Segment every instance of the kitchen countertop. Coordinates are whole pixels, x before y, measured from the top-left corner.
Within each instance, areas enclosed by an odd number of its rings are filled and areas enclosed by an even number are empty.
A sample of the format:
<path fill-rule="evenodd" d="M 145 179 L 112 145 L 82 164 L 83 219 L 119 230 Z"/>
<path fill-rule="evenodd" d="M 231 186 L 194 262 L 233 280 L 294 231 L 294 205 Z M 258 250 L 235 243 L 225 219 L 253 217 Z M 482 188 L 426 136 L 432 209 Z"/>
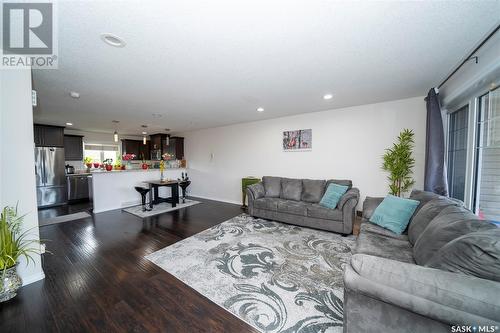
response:
<path fill-rule="evenodd" d="M 145 172 L 158 171 L 159 173 L 160 169 L 159 168 L 147 169 L 138 168 L 136 169 L 116 170 L 114 169 L 110 171 L 102 170 L 91 170 L 90 174 L 98 174 L 105 173 L 103 174 L 109 173 L 107 174 L 114 173 L 134 172 Z M 173 170 L 186 170 L 186 168 L 165 168 L 164 171 Z"/>

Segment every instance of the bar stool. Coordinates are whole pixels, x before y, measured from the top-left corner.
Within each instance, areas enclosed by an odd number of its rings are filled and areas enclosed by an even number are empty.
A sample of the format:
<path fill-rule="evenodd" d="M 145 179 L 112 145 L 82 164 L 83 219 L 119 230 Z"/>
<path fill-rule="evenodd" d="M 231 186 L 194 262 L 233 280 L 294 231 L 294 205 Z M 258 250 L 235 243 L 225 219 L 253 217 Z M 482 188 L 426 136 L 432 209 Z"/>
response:
<path fill-rule="evenodd" d="M 152 210 L 151 208 L 147 208 L 146 203 L 146 196 L 149 191 L 149 188 L 145 188 L 140 186 L 136 186 L 135 189 L 135 190 L 141 194 L 142 202 L 142 211 L 148 211 Z"/>

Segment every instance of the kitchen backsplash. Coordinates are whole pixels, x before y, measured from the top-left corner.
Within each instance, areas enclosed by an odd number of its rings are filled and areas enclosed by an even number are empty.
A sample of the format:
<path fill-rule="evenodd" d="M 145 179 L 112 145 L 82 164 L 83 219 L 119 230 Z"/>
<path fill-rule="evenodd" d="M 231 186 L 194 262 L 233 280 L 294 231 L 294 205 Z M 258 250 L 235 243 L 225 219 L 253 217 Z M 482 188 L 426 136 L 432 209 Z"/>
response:
<path fill-rule="evenodd" d="M 65 165 L 70 165 L 74 167 L 75 171 L 80 170 L 86 170 L 87 168 L 85 164 L 81 161 L 65 161 Z M 129 162 L 132 164 L 133 168 L 141 168 L 141 166 L 143 162 L 142 160 L 133 160 Z M 155 161 L 148 160 L 144 161 L 149 165 L 154 165 L 159 163 L 159 161 Z"/>

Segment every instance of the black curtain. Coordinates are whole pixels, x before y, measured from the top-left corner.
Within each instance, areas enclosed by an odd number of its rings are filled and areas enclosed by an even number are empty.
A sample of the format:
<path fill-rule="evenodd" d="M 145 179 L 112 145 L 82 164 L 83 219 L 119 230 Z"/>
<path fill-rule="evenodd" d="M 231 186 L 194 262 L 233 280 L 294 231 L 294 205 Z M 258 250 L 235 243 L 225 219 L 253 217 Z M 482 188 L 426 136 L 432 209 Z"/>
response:
<path fill-rule="evenodd" d="M 425 100 L 426 101 L 427 115 L 426 142 L 425 172 L 424 190 L 436 193 L 441 195 L 448 196 L 448 188 L 445 165 L 445 152 L 444 133 L 441 109 L 438 96 L 435 88 L 431 88 Z"/>

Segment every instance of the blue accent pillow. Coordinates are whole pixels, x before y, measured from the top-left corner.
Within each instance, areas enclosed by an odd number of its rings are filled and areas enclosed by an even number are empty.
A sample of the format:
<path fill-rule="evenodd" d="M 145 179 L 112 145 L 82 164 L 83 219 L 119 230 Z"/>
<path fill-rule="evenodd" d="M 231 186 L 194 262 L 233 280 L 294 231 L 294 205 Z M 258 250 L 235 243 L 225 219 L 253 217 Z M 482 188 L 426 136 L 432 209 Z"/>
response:
<path fill-rule="evenodd" d="M 385 228 L 397 234 L 401 234 L 406 228 L 415 210 L 420 202 L 416 200 L 402 198 L 391 195 L 387 195 L 382 202 L 375 210 L 369 221 Z"/>
<path fill-rule="evenodd" d="M 339 185 L 334 183 L 331 183 L 328 187 L 320 202 L 319 203 L 320 205 L 331 209 L 335 209 L 336 208 L 338 203 L 341 198 L 346 192 L 348 190 L 348 186 Z"/>

